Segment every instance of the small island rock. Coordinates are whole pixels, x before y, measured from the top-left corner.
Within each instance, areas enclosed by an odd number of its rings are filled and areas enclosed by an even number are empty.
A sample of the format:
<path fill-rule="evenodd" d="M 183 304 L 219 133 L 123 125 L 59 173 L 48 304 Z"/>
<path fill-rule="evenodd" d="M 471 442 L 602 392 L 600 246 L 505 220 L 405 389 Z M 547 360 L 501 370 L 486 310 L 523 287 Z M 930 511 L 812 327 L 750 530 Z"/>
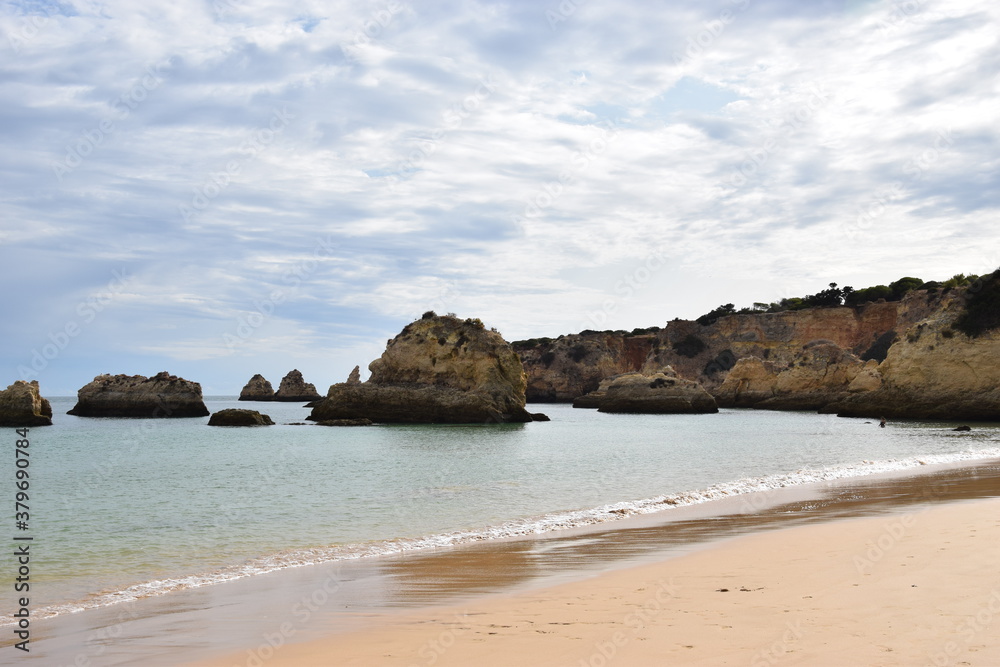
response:
<path fill-rule="evenodd" d="M 52 410 L 49 401 L 40 396 L 38 381 L 29 382 L 18 380 L 4 390 L 0 391 L 0 426 L 27 427 L 52 425 Z"/>
<path fill-rule="evenodd" d="M 278 390 L 274 396 L 274 400 L 279 401 L 295 402 L 304 401 L 311 401 L 322 398 L 313 384 L 304 382 L 302 373 L 295 368 L 282 379 Z"/>
<path fill-rule="evenodd" d="M 78 402 L 67 414 L 85 417 L 174 418 L 209 416 L 209 411 L 204 403 L 200 384 L 162 372 L 152 377 L 120 375 L 100 375 L 78 391 Z"/>
<path fill-rule="evenodd" d="M 275 393 L 271 384 L 261 374 L 255 374 L 244 387 L 241 392 L 239 398 L 240 401 L 273 401 Z"/>
<path fill-rule="evenodd" d="M 408 325 L 388 344 L 382 356 L 369 365 L 371 375 L 368 381 L 355 384 L 346 382 L 332 385 L 325 399 L 316 406 L 309 418 L 315 421 L 364 418 L 383 423 L 473 423 L 528 422 L 533 419 L 525 409 L 526 378 L 519 357 L 499 333 L 486 329 L 478 319 L 462 320 L 453 316 L 440 316 L 428 311 L 421 319 Z"/>
<path fill-rule="evenodd" d="M 208 424 L 210 426 L 260 426 L 275 425 L 269 416 L 258 411 L 242 409 L 223 409 L 211 415 Z"/>

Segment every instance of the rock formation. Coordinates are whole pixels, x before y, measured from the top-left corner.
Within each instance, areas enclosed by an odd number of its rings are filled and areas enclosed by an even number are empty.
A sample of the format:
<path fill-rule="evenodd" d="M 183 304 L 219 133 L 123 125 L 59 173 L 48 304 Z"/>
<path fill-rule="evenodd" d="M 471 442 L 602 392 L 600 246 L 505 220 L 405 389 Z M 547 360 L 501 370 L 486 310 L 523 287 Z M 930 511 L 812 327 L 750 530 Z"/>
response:
<path fill-rule="evenodd" d="M 78 402 L 67 414 L 86 417 L 172 418 L 209 416 L 209 412 L 203 401 L 200 384 L 162 372 L 152 377 L 120 375 L 100 375 L 78 391 Z"/>
<path fill-rule="evenodd" d="M 725 380 L 715 393 L 721 407 L 749 407 L 778 410 L 818 410 L 855 392 L 867 391 L 880 384 L 876 370 L 878 363 L 874 360 L 864 361 L 829 340 L 820 339 L 806 344 L 787 366 L 781 367 L 774 363 L 755 357 L 741 358 L 727 375 Z"/>
<path fill-rule="evenodd" d="M 674 320 L 655 332 L 635 335 L 624 332 L 586 332 L 562 336 L 555 340 L 523 341 L 514 344 L 522 359 L 528 379 L 528 400 L 533 401 L 571 401 L 596 389 L 601 380 L 616 374 L 634 371 L 651 373 L 670 365 L 681 377 L 697 381 L 714 394 L 740 359 L 755 357 L 781 370 L 798 361 L 803 346 L 818 339 L 825 339 L 862 360 L 883 361 L 890 345 L 907 329 L 936 311 L 947 297 L 943 291 L 917 290 L 906 295 L 901 301 L 869 303 L 858 307 L 829 307 L 771 313 L 729 314 L 708 325 L 686 320 Z"/>
<path fill-rule="evenodd" d="M 356 365 L 349 375 L 346 381 L 347 384 L 352 384 L 352 385 L 361 383 L 360 376 L 360 367 Z"/>
<path fill-rule="evenodd" d="M 317 422 L 317 425 L 324 426 L 340 427 L 341 426 L 368 426 L 374 424 L 371 420 L 364 418 L 360 418 L 356 419 L 339 419 L 325 420 Z"/>
<path fill-rule="evenodd" d="M 574 407 L 596 407 L 600 412 L 661 414 L 676 413 L 714 413 L 719 411 L 715 400 L 699 383 L 681 378 L 669 366 L 652 373 L 633 372 L 617 375 L 603 381 L 596 391 L 574 402 Z"/>
<path fill-rule="evenodd" d="M 431 312 L 408 325 L 388 344 L 382 356 L 369 365 L 371 375 L 368 381 L 356 384 L 348 382 L 332 385 L 325 399 L 314 408 L 309 418 L 315 421 L 368 418 L 374 422 L 422 423 L 528 422 L 532 419 L 525 409 L 525 377 L 521 361 L 511 347 L 498 333 L 486 329 L 478 319 L 462 320 L 452 316 L 438 316 Z"/>
<path fill-rule="evenodd" d="M 282 379 L 278 390 L 274 396 L 274 400 L 291 402 L 308 401 L 322 398 L 313 384 L 304 382 L 302 373 L 295 368 Z"/>
<path fill-rule="evenodd" d="M 274 425 L 274 423 L 268 415 L 253 410 L 239 409 L 223 409 L 211 415 L 208 424 L 210 426 L 261 426 Z"/>
<path fill-rule="evenodd" d="M 900 340 L 889 349 L 887 357 L 877 368 L 879 383 L 872 391 L 858 393 L 825 408 L 823 412 L 836 412 L 840 416 L 1000 421 L 1000 329 L 987 330 L 974 338 L 961 332 L 955 324 L 965 311 L 967 296 L 957 294 L 931 316 L 906 330 Z"/>
<path fill-rule="evenodd" d="M 274 391 L 271 384 L 261 374 L 255 374 L 244 387 L 241 392 L 239 398 L 240 401 L 274 401 Z"/>
<path fill-rule="evenodd" d="M 25 427 L 52 425 L 52 410 L 49 401 L 40 396 L 38 381 L 28 382 L 19 379 L 0 392 L 0 426 Z"/>

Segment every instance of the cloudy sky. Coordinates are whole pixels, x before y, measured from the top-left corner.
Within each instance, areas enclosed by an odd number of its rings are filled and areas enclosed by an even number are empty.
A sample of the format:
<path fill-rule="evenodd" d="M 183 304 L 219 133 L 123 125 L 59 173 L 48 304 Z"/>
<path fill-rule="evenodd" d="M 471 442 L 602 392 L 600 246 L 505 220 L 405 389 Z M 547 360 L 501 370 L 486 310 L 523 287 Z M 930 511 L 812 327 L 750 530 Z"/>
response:
<path fill-rule="evenodd" d="M 1000 8 L 989 0 L 737 0 L 654 3 L 639 0 L 375 1 L 174 0 L 162 4 L 117 0 L 6 0 L 0 7 L 0 251 L 5 303 L 0 329 L 4 383 L 37 378 L 45 395 L 70 395 L 100 372 L 150 375 L 164 369 L 202 383 L 206 395 L 236 393 L 256 371 L 276 383 L 294 366 L 321 390 L 380 355 L 386 340 L 427 309 L 481 318 L 511 340 L 594 329 L 646 327 L 701 314 L 723 302 L 745 305 L 815 292 L 831 281 L 863 288 L 907 275 L 943 280 L 958 272 L 982 273 L 1000 266 L 998 239 L 1000 104 Z"/>

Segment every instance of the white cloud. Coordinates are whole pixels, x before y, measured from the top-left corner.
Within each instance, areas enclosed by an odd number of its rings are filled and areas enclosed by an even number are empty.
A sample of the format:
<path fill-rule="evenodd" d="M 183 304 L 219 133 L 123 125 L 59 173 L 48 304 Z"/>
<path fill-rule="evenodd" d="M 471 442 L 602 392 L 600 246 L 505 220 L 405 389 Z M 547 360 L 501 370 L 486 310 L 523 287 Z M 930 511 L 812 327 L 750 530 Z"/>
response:
<path fill-rule="evenodd" d="M 61 386 L 83 383 L 124 353 L 160 365 L 195 359 L 211 385 L 237 391 L 244 381 L 222 337 L 277 290 L 283 295 L 274 315 L 238 356 L 249 365 L 283 354 L 346 377 L 348 358 L 336 349 L 375 350 L 410 317 L 432 308 L 481 318 L 513 337 L 562 333 L 582 329 L 607 299 L 619 299 L 606 326 L 627 329 L 700 314 L 721 302 L 773 301 L 786 290 L 814 291 L 833 281 L 863 286 L 911 274 L 940 279 L 959 271 L 986 272 L 999 202 L 995 35 L 1000 11 L 983 0 L 907 3 L 873 2 L 843 12 L 826 3 L 756 2 L 584 5 L 550 26 L 545 3 L 352 3 L 182 0 L 163 6 L 74 2 L 72 11 L 32 15 L 15 1 L 0 10 L 7 52 L 0 64 L 4 151 L 0 156 L 2 248 L 17 255 L 4 267 L 8 281 L 27 272 L 46 277 L 8 297 L 10 312 L 24 313 L 18 326 L 3 325 L 4 366 L 11 375 L 87 292 L 97 290 L 124 261 L 136 277 L 125 297 L 92 325 L 102 336 L 82 336 L 39 377 Z M 655 251 L 668 258 L 667 267 L 625 299 L 616 287 Z"/>

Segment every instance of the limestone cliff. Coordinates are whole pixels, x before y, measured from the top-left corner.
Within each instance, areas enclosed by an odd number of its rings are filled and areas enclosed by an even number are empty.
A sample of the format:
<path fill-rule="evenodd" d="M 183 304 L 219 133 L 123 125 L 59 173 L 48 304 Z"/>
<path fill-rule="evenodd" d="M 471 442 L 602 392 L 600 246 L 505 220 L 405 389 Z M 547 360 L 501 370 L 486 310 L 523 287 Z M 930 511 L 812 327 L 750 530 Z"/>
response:
<path fill-rule="evenodd" d="M 852 392 L 869 390 L 881 384 L 876 371 L 878 362 L 873 359 L 866 362 L 830 341 L 821 339 L 806 344 L 787 366 L 780 367 L 775 363 L 755 357 L 746 357 L 738 360 L 716 392 L 717 401 L 721 407 L 750 407 L 779 410 L 817 410 L 833 402 L 844 399 Z"/>
<path fill-rule="evenodd" d="M 561 336 L 557 339 L 539 344 L 523 343 L 515 346 L 527 373 L 528 381 L 526 392 L 527 400 L 531 402 L 567 402 L 597 389 L 602 380 L 614 375 L 640 370 L 653 348 L 658 342 L 656 337 L 651 335 L 639 335 L 635 336 L 611 333 L 588 332 L 580 334 Z"/>
<path fill-rule="evenodd" d="M 85 417 L 175 418 L 208 416 L 209 412 L 203 401 L 200 384 L 162 372 L 152 377 L 120 375 L 100 375 L 78 391 L 78 402 L 67 414 Z"/>
<path fill-rule="evenodd" d="M 49 401 L 40 396 L 38 381 L 27 382 L 19 380 L 8 386 L 6 390 L 0 391 L 0 426 L 25 427 L 52 425 L 52 410 Z"/>
<path fill-rule="evenodd" d="M 301 372 L 294 368 L 282 379 L 278 390 L 274 396 L 274 401 L 285 401 L 289 402 L 306 401 L 310 401 L 321 398 L 314 385 L 310 383 L 305 382 Z"/>
<path fill-rule="evenodd" d="M 680 378 L 672 368 L 666 367 L 654 373 L 631 372 L 614 376 L 603 381 L 596 391 L 574 400 L 574 407 L 596 407 L 600 412 L 657 414 L 680 413 L 713 413 L 719 411 L 715 400 L 699 383 Z"/>
<path fill-rule="evenodd" d="M 1000 420 L 1000 330 L 992 329 L 973 338 L 957 329 L 956 323 L 965 311 L 968 294 L 954 294 L 933 315 L 910 327 L 889 350 L 886 358 L 878 367 L 879 386 L 871 391 L 856 394 L 825 408 L 824 412 L 836 412 L 843 416 L 969 420 Z"/>
<path fill-rule="evenodd" d="M 375 422 L 444 423 L 523 422 L 532 421 L 524 406 L 526 381 L 521 361 L 511 347 L 498 333 L 486 329 L 479 320 L 466 320 L 427 313 L 424 317 L 408 325 L 388 344 L 383 355 L 368 366 L 372 376 L 364 383 L 352 381 L 332 385 L 326 397 L 315 406 L 309 418 L 316 421 L 365 418 Z"/>
<path fill-rule="evenodd" d="M 730 371 L 740 359 L 754 357 L 770 364 L 776 372 L 798 362 L 804 346 L 815 340 L 825 340 L 864 361 L 884 359 L 890 345 L 905 331 L 940 308 L 946 293 L 940 290 L 920 290 L 909 293 L 902 301 L 870 303 L 859 307 L 832 307 L 770 313 L 729 314 L 706 326 L 690 320 L 673 320 L 656 333 L 634 336 L 621 332 L 592 332 L 562 336 L 557 340 L 516 344 L 528 377 L 528 400 L 569 401 L 596 389 L 601 380 L 616 374 L 634 371 L 652 373 L 665 366 L 671 366 L 680 377 L 697 381 L 713 394 L 719 390 Z"/>
<path fill-rule="evenodd" d="M 274 391 L 271 384 L 261 374 L 255 374 L 244 387 L 241 392 L 239 398 L 240 401 L 274 401 Z"/>

